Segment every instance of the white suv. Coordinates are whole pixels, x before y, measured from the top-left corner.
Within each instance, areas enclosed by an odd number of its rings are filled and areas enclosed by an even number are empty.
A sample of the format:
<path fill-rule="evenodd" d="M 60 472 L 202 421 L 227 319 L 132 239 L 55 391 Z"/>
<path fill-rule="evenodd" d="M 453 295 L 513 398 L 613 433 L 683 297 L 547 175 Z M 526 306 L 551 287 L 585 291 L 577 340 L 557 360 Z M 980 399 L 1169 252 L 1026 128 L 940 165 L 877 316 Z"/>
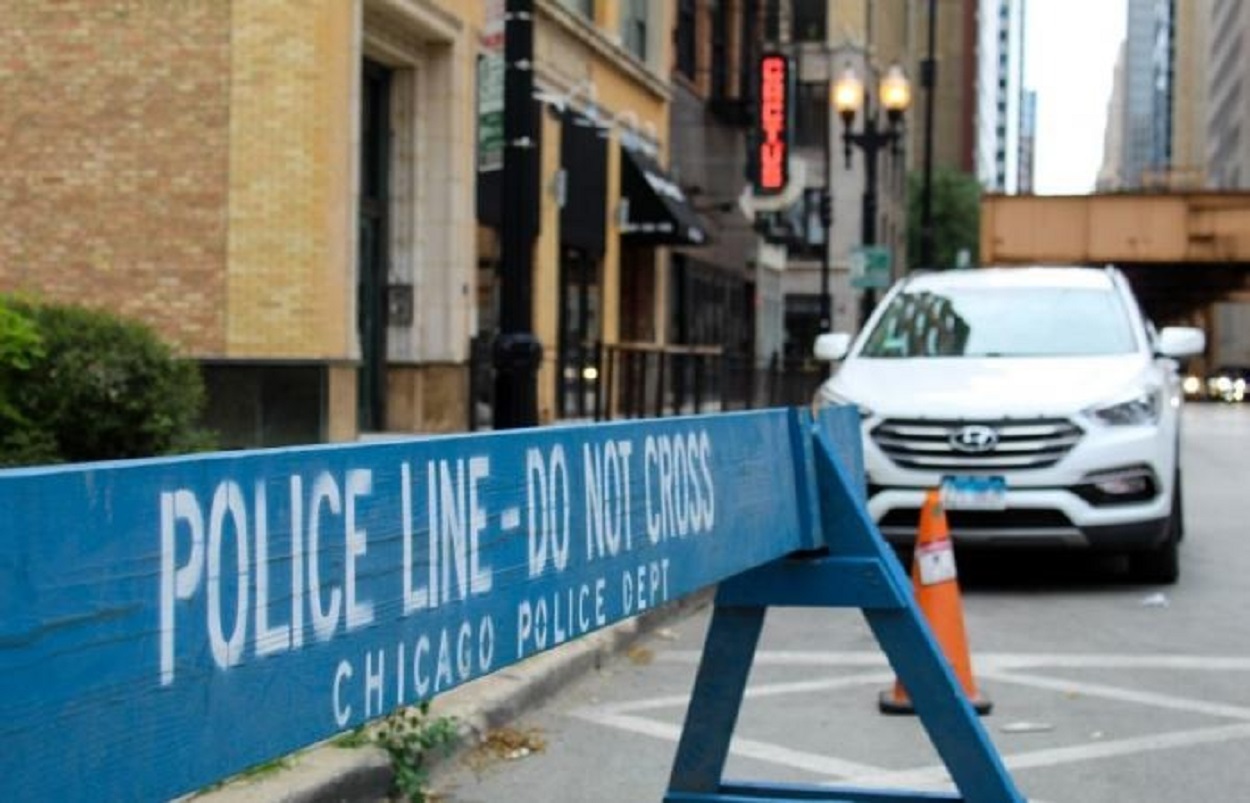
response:
<path fill-rule="evenodd" d="M 913 544 L 925 489 L 942 487 L 952 539 L 961 546 L 1040 546 L 1079 547 L 1127 552 L 1135 577 L 1146 582 L 1175 582 L 1182 522 L 1179 452 L 1179 415 L 1182 398 L 1174 359 L 1203 351 L 1203 331 L 1181 326 L 1156 331 L 1143 315 L 1124 276 L 1112 268 L 1039 267 L 978 269 L 916 274 L 893 286 L 857 338 L 837 332 L 818 337 L 816 357 L 843 362 L 817 393 L 817 404 L 854 404 L 861 410 L 869 510 L 886 539 L 902 549 Z"/>

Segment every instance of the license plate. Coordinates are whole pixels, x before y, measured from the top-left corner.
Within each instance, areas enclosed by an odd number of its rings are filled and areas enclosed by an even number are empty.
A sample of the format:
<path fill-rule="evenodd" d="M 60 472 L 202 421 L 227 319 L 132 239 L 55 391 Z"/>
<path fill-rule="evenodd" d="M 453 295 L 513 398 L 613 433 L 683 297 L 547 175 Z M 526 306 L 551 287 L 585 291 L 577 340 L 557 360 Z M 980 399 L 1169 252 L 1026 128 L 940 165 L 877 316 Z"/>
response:
<path fill-rule="evenodd" d="M 1001 476 L 949 476 L 943 478 L 941 485 L 941 496 L 943 504 L 947 509 L 972 510 L 1002 510 L 1006 508 L 1006 479 Z"/>

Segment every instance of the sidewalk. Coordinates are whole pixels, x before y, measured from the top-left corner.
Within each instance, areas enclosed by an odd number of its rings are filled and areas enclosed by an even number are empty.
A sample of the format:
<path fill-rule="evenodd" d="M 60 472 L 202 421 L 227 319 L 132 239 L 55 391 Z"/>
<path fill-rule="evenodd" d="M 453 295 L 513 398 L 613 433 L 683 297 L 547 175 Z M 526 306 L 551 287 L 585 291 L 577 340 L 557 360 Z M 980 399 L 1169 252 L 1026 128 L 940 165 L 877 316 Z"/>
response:
<path fill-rule="evenodd" d="M 646 635 L 665 624 L 682 618 L 712 602 L 713 588 L 705 590 L 521 662 L 463 686 L 433 700 L 430 714 L 455 718 L 462 734 L 458 751 L 438 761 L 453 761 L 480 742 L 490 731 L 505 726 L 585 674 L 596 670 Z M 327 742 L 288 757 L 283 769 L 233 781 L 217 789 L 185 798 L 186 803 L 375 803 L 385 799 L 392 781 L 389 760 L 381 749 L 373 746 L 342 748 Z"/>

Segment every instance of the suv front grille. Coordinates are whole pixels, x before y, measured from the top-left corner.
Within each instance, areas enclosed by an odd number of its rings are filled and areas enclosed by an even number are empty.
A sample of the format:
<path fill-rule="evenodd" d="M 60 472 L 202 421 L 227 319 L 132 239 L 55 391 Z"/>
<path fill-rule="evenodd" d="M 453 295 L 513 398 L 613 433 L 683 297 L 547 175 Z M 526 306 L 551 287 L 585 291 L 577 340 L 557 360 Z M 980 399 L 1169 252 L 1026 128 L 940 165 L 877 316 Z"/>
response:
<path fill-rule="evenodd" d="M 1054 465 L 1079 441 L 1083 433 L 1077 425 L 1066 419 L 957 420 L 887 419 L 873 429 L 870 434 L 874 442 L 892 462 L 903 468 L 949 472 L 1002 472 L 1044 468 Z M 956 449 L 957 434 L 974 427 L 978 436 L 962 449 Z M 985 449 L 986 432 L 992 432 L 994 443 Z M 968 451 L 978 446 L 984 447 L 984 451 Z"/>

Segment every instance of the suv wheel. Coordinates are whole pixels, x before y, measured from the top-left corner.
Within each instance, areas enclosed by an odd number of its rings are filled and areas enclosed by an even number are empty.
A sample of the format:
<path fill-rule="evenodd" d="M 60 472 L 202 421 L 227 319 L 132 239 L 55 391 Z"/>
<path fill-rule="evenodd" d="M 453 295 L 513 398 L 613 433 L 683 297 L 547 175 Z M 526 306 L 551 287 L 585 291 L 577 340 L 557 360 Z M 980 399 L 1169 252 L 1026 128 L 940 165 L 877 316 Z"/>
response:
<path fill-rule="evenodd" d="M 1182 501 L 1179 484 L 1174 487 L 1172 506 L 1167 525 L 1167 534 L 1165 542 L 1159 546 L 1147 551 L 1134 552 L 1130 556 L 1130 571 L 1134 579 L 1144 583 L 1157 584 L 1174 584 L 1179 578 L 1179 542 L 1181 534 Z"/>
<path fill-rule="evenodd" d="M 1173 487 L 1174 501 L 1174 511 L 1176 534 L 1176 540 L 1179 542 L 1184 540 L 1185 533 L 1183 509 L 1182 479 L 1180 468 L 1176 469 Z"/>

